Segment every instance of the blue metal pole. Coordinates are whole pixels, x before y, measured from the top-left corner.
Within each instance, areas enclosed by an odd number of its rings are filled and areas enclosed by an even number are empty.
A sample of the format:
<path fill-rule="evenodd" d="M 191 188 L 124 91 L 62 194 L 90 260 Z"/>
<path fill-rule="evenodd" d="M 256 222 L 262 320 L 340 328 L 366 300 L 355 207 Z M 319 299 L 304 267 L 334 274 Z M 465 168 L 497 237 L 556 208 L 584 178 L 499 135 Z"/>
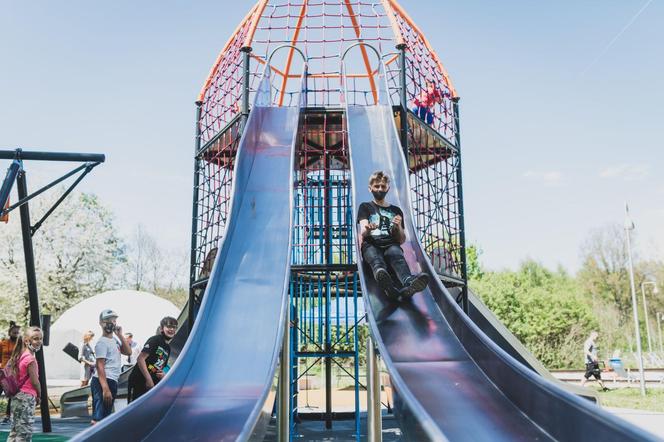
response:
<path fill-rule="evenodd" d="M 20 161 L 14 160 L 9 167 L 5 178 L 0 189 L 0 215 L 2 211 L 3 211 L 10 194 L 12 188 L 20 169 L 21 165 Z"/>

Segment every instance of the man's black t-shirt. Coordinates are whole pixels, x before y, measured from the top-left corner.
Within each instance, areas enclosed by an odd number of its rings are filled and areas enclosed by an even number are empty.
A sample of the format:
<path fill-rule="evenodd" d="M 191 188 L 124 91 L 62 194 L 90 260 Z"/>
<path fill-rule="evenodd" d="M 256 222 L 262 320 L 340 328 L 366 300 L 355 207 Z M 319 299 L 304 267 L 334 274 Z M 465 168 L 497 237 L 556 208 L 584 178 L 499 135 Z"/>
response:
<path fill-rule="evenodd" d="M 141 351 L 143 353 L 148 353 L 146 360 L 146 365 L 154 383 L 156 384 L 159 380 L 156 375 L 157 372 L 162 371 L 167 364 L 169 359 L 171 350 L 170 346 L 166 341 L 163 335 L 159 334 L 148 339 Z M 130 376 L 130 381 L 131 383 L 143 381 L 144 377 L 137 365 L 135 366 Z"/>
<path fill-rule="evenodd" d="M 364 238 L 363 245 L 367 243 L 383 248 L 393 245 L 400 244 L 395 239 L 392 233 L 392 221 L 398 215 L 402 217 L 401 227 L 404 227 L 402 210 L 398 206 L 392 205 L 385 207 L 380 206 L 372 202 L 363 202 L 358 209 L 358 223 L 365 218 L 370 223 L 375 224 L 379 227 L 371 231 L 370 235 Z"/>

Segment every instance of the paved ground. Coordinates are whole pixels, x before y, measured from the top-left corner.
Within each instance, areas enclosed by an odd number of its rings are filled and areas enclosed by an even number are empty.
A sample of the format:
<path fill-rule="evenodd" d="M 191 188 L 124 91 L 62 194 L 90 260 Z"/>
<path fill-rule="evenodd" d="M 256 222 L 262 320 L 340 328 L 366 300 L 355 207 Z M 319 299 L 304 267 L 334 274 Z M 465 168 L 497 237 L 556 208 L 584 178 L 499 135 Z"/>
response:
<path fill-rule="evenodd" d="M 355 441 L 355 421 L 334 421 L 332 430 L 326 430 L 324 422 L 314 421 L 309 421 L 299 424 L 292 440 L 319 442 L 318 441 L 350 442 Z M 52 418 L 52 425 L 53 433 L 49 435 L 41 433 L 41 419 L 37 418 L 34 428 L 34 442 L 46 441 L 55 442 L 67 440 L 89 427 L 89 419 L 77 418 Z M 383 423 L 383 442 L 398 442 L 402 440 L 400 431 L 393 416 L 384 416 Z M 276 442 L 276 423 L 273 418 L 268 429 L 264 442 Z M 0 425 L 0 442 L 5 441 L 9 430 L 9 425 Z M 366 416 L 362 415 L 360 431 L 366 431 Z M 366 440 L 366 435 L 362 433 L 361 440 Z"/>
<path fill-rule="evenodd" d="M 355 421 L 334 421 L 332 430 L 325 429 L 324 422 L 316 421 L 306 421 L 297 426 L 296 432 L 293 436 L 293 440 L 318 442 L 327 441 L 348 442 L 355 441 Z M 79 418 L 52 418 L 53 433 L 49 435 L 41 433 L 41 421 L 39 417 L 35 423 L 35 442 L 45 441 L 56 442 L 66 440 L 74 436 L 89 426 L 89 419 Z M 637 410 L 614 408 L 605 408 L 610 412 L 664 439 L 664 413 L 648 412 Z M 397 442 L 403 440 L 395 418 L 384 413 L 383 422 L 383 441 L 388 442 Z M 274 419 L 271 423 L 264 442 L 276 442 L 276 429 Z M 0 442 L 5 441 L 9 430 L 8 425 L 0 425 Z M 361 421 L 362 441 L 366 440 L 366 416 L 363 414 Z"/>
<path fill-rule="evenodd" d="M 664 413 L 648 411 L 605 407 L 606 410 L 660 437 L 664 439 Z"/>

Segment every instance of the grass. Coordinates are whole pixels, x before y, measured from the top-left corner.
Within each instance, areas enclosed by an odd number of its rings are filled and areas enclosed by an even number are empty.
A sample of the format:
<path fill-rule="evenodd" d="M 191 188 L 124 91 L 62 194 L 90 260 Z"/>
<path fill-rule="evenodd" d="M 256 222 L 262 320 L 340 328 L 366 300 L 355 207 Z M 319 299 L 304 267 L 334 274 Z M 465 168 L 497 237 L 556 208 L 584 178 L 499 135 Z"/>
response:
<path fill-rule="evenodd" d="M 639 388 L 620 388 L 606 392 L 599 392 L 600 399 L 603 406 L 609 407 L 634 409 L 651 411 L 664 412 L 664 389 L 660 388 L 653 388 L 647 389 L 645 397 L 642 397 Z"/>

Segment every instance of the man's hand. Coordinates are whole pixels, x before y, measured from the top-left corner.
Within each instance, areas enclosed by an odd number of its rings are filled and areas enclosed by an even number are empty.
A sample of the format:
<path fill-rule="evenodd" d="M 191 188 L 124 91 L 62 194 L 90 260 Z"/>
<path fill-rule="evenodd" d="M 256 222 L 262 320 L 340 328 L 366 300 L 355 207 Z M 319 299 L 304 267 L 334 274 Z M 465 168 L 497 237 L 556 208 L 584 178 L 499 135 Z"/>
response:
<path fill-rule="evenodd" d="M 396 215 L 393 219 L 392 223 L 394 224 L 392 225 L 400 226 L 402 225 L 403 219 L 401 215 Z"/>
<path fill-rule="evenodd" d="M 367 223 L 365 226 L 365 231 L 364 229 L 363 235 L 366 236 L 370 235 L 371 232 L 379 227 L 378 224 L 372 223 Z"/>
<path fill-rule="evenodd" d="M 165 373 L 161 370 L 160 370 L 155 373 L 155 374 L 157 378 L 161 380 L 165 375 Z"/>
<path fill-rule="evenodd" d="M 109 388 L 105 388 L 107 389 L 103 389 L 103 401 L 106 406 L 110 408 L 113 404 L 113 397 L 111 392 Z"/>
<path fill-rule="evenodd" d="M 123 336 L 122 330 L 122 326 L 118 325 L 116 325 L 115 328 L 115 333 L 118 337 Z"/>

